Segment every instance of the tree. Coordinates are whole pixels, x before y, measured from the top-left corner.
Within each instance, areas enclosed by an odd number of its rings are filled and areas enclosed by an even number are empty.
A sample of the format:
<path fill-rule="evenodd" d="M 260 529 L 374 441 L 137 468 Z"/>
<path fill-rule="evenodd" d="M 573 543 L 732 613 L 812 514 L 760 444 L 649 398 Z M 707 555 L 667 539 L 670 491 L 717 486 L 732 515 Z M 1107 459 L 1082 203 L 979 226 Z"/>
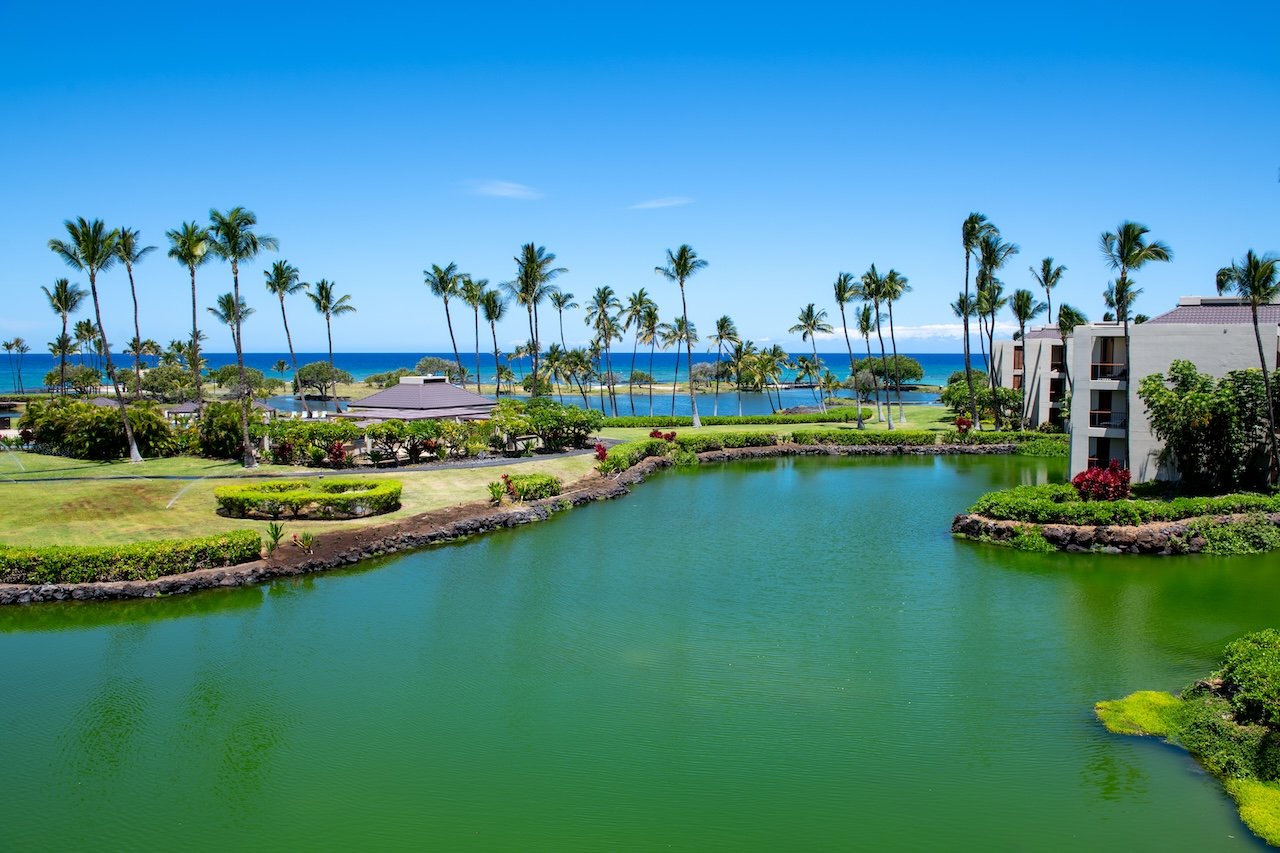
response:
<path fill-rule="evenodd" d="M 117 253 L 120 260 L 125 266 L 129 281 L 132 299 L 135 329 L 135 339 L 141 340 L 138 302 L 133 274 L 133 266 L 154 250 L 156 246 L 139 246 L 140 234 L 138 229 L 119 228 L 119 240 L 117 244 Z M 134 371 L 138 389 L 136 393 L 139 398 L 141 393 L 141 363 L 142 353 L 134 351 Z"/>
<path fill-rule="evenodd" d="M 431 269 L 424 271 L 424 280 L 433 295 L 442 300 L 445 310 L 447 326 L 456 363 L 461 371 L 461 365 L 459 353 L 451 321 L 451 316 L 449 308 L 449 299 L 455 297 L 460 297 L 461 284 L 465 276 L 459 272 L 456 263 L 451 262 L 445 266 L 432 265 Z"/>
<path fill-rule="evenodd" d="M 281 376 L 281 380 L 283 383 L 283 378 L 290 368 L 289 363 L 282 359 L 278 359 L 273 365 L 272 370 Z"/>
<path fill-rule="evenodd" d="M 85 319 L 77 322 L 74 328 L 74 332 L 77 352 L 80 356 L 80 364 L 84 364 L 86 354 L 93 356 L 94 366 L 97 370 L 97 357 L 94 352 L 101 353 L 101 340 L 97 328 L 92 320 Z"/>
<path fill-rule="evenodd" d="M 1280 466 L 1280 449 L 1277 445 L 1275 403 L 1258 320 L 1258 306 L 1275 302 L 1280 296 L 1280 282 L 1278 278 L 1277 259 L 1270 255 L 1258 257 L 1251 248 L 1242 260 L 1220 269 L 1216 275 L 1216 287 L 1219 294 L 1232 290 L 1249 304 L 1263 379 L 1267 406 L 1270 459 L 1268 482 L 1274 485 Z"/>
<path fill-rule="evenodd" d="M 297 374 L 298 366 L 289 328 L 284 300 L 286 295 L 292 295 L 306 290 L 307 284 L 302 282 L 299 270 L 286 260 L 273 262 L 272 268 L 264 273 L 266 289 L 278 298 L 281 310 L 282 320 L 294 376 L 293 386 L 301 388 Z M 300 394 L 307 417 L 312 414 L 305 394 Z"/>
<path fill-rule="evenodd" d="M 1053 323 L 1051 292 L 1059 283 L 1067 268 L 1063 265 L 1055 266 L 1053 257 L 1047 257 L 1042 260 L 1040 269 L 1036 271 L 1035 267 L 1028 267 L 1035 281 L 1046 294 L 1047 306 L 1046 322 Z"/>
<path fill-rule="evenodd" d="M 827 311 L 816 309 L 814 302 L 809 304 L 799 313 L 797 323 L 789 328 L 789 333 L 793 334 L 797 332 L 801 333 L 802 341 L 811 341 L 813 352 L 813 358 L 810 370 L 810 378 L 816 382 L 820 377 L 820 363 L 816 350 L 816 334 L 831 334 L 834 328 L 826 321 Z M 819 396 L 819 405 L 823 413 L 827 411 L 825 401 Z"/>
<path fill-rule="evenodd" d="M 659 341 L 664 349 L 673 346 L 677 349 L 677 360 L 673 377 L 672 398 L 672 414 L 675 414 L 675 400 L 678 387 L 678 376 L 680 361 L 680 348 L 682 343 L 686 345 L 686 350 L 691 352 L 691 344 L 698 341 L 698 335 L 695 327 L 686 323 L 684 317 L 677 317 L 669 324 L 661 324 L 658 328 Z"/>
<path fill-rule="evenodd" d="M 597 338 L 602 344 L 605 363 L 604 380 L 608 386 L 608 390 L 614 417 L 618 415 L 614 385 L 614 381 L 611 363 L 611 342 L 622 337 L 615 311 L 621 311 L 622 306 L 612 287 L 606 285 L 597 288 L 587 308 L 585 323 L 595 330 Z"/>
<path fill-rule="evenodd" d="M 1027 369 L 1026 327 L 1028 323 L 1041 313 L 1045 311 L 1047 307 L 1046 303 L 1038 301 L 1030 290 L 1024 289 L 1019 289 L 1014 292 L 1012 300 L 1012 310 L 1019 327 L 1019 339 L 1022 344 L 1024 356 L 1023 389 L 1024 407 L 1021 413 L 1021 425 L 1026 425 L 1029 416 L 1026 407 L 1030 398 L 1026 381 Z"/>
<path fill-rule="evenodd" d="M 744 377 L 750 374 L 757 351 L 756 345 L 750 340 L 744 341 L 735 341 L 729 356 L 729 364 L 733 374 L 738 400 L 738 415 L 742 417 L 742 389 L 744 382 Z"/>
<path fill-rule="evenodd" d="M 537 307 L 551 291 L 553 280 L 561 274 L 568 272 L 567 268 L 552 266 L 556 259 L 556 254 L 547 252 L 545 248 L 529 243 L 522 246 L 520 254 L 515 257 L 517 268 L 516 280 L 502 284 L 512 295 L 517 303 L 526 307 L 529 320 L 534 396 L 538 394 L 541 387 L 537 379 L 539 366 L 540 344 Z"/>
<path fill-rule="evenodd" d="M 707 266 L 707 262 L 697 256 L 696 252 L 687 244 L 682 244 L 676 251 L 667 250 L 667 265 L 655 267 L 655 272 L 664 276 L 667 280 L 676 282 L 679 286 L 681 295 L 683 328 L 687 331 L 685 341 L 689 364 L 692 365 L 692 344 L 696 334 L 688 321 L 685 288 L 688 278 Z M 701 424 L 697 407 L 696 392 L 694 384 L 690 382 L 690 400 L 692 416 L 692 428 L 700 428 Z"/>
<path fill-rule="evenodd" d="M 636 371 L 635 364 L 642 331 L 642 322 L 648 309 L 652 307 L 656 310 L 656 305 L 643 287 L 636 292 L 630 295 L 621 315 L 623 331 L 634 328 L 633 339 L 633 351 L 631 363 L 631 368 L 628 380 L 628 392 L 631 414 L 635 416 L 634 394 L 633 390 Z M 650 377 L 650 387 L 652 384 L 652 377 Z"/>
<path fill-rule="evenodd" d="M 242 299 L 237 307 L 234 294 L 229 292 L 218 297 L 215 306 L 207 308 L 207 311 L 219 321 L 229 327 L 233 342 L 233 348 L 239 345 L 240 328 L 245 320 L 254 313 L 255 309 L 248 307 Z"/>
<path fill-rule="evenodd" d="M 353 381 L 351 374 L 347 371 L 335 368 L 332 364 L 321 361 L 304 364 L 296 373 L 299 393 L 305 395 L 306 389 L 315 389 L 318 394 L 324 395 L 327 388 L 335 387 L 339 383 L 349 383 Z"/>
<path fill-rule="evenodd" d="M 554 287 L 549 290 L 548 299 L 557 312 L 558 316 L 561 348 L 567 351 L 567 346 L 565 342 L 563 326 L 563 310 L 578 308 L 579 304 L 575 302 L 573 293 L 562 291 Z"/>
<path fill-rule="evenodd" d="M 138 449 L 111 359 L 108 340 L 103 327 L 96 281 L 98 273 L 108 270 L 118 258 L 119 233 L 116 229 L 108 230 L 101 220 L 88 221 L 82 217 L 73 222 L 67 219 L 64 224 L 68 234 L 68 240 L 51 239 L 48 244 L 50 249 L 70 266 L 87 274 L 96 318 L 97 334 L 102 343 L 107 371 L 113 385 L 120 417 L 123 423 L 131 463 L 139 463 L 143 461 Z"/>
<path fill-rule="evenodd" d="M 59 348 L 54 354 L 59 355 L 59 388 L 65 393 L 66 358 L 70 350 L 70 341 L 67 332 L 69 316 L 77 311 L 86 294 L 78 285 L 71 284 L 67 278 L 56 279 L 52 291 L 42 286 L 51 308 L 61 319 L 61 335 L 58 340 Z M 65 338 L 66 345 L 62 345 Z"/>
<path fill-rule="evenodd" d="M 195 399 L 198 405 L 202 404 L 199 346 L 201 335 L 198 328 L 198 317 L 196 279 L 196 269 L 208 260 L 210 244 L 210 234 L 205 228 L 194 222 L 186 222 L 178 229 L 167 231 L 166 236 L 171 243 L 167 254 L 188 268 L 191 284 L 192 308 L 192 329 L 188 361 L 195 383 Z"/>
<path fill-rule="evenodd" d="M 893 304 L 897 301 L 907 292 L 911 290 L 907 278 L 891 268 L 883 280 L 883 287 L 885 299 L 888 309 L 888 317 L 890 326 L 892 351 L 894 358 L 894 372 L 895 392 L 898 404 L 900 425 L 905 419 L 901 394 L 901 375 L 897 371 L 898 363 L 898 353 L 896 347 L 896 338 L 893 314 Z"/>
<path fill-rule="evenodd" d="M 978 274 L 979 284 L 978 310 L 986 319 L 987 351 L 993 358 L 994 330 L 997 314 L 1008 302 L 1003 296 L 1003 286 L 996 274 L 1006 265 L 1009 259 L 1020 251 L 1017 245 L 1002 240 L 998 230 L 993 229 L 979 237 L 978 248 L 980 265 Z M 996 373 L 988 365 L 992 394 L 996 394 Z M 995 408 L 995 429 L 1001 429 L 1000 406 Z"/>
<path fill-rule="evenodd" d="M 716 323 L 715 331 L 709 340 L 716 345 L 717 358 L 715 364 L 715 386 L 713 408 L 713 416 L 718 416 L 718 402 L 721 373 L 720 367 L 722 353 L 725 346 L 738 343 L 740 339 L 734 321 L 727 315 L 723 315 Z"/>
<path fill-rule="evenodd" d="M 25 386 L 23 378 L 23 363 L 25 355 L 29 353 L 31 348 L 22 337 L 15 337 L 11 342 L 17 355 L 17 387 L 18 393 L 25 393 Z"/>
<path fill-rule="evenodd" d="M 482 301 L 482 307 L 486 322 L 490 325 L 493 342 L 495 372 L 496 394 L 501 394 L 502 370 L 503 366 L 500 362 L 500 353 L 496 337 L 496 325 L 505 315 L 507 303 L 497 291 L 489 290 L 484 293 Z"/>
<path fill-rule="evenodd" d="M 480 350 L 479 337 L 480 310 L 489 284 L 488 279 L 474 279 L 469 275 L 464 277 L 460 287 L 460 295 L 465 304 L 473 309 L 475 324 L 475 350 L 476 388 L 477 394 L 481 394 L 481 375 L 479 354 Z"/>
<path fill-rule="evenodd" d="M 658 309 L 655 303 L 650 302 L 643 310 L 638 328 L 639 342 L 650 346 L 648 395 L 649 399 L 649 416 L 653 417 L 653 385 L 654 355 L 660 336 L 659 332 L 660 326 Z"/>
<path fill-rule="evenodd" d="M 1063 363 L 1065 383 L 1067 387 L 1071 386 L 1069 367 L 1069 360 L 1066 356 L 1066 349 L 1067 339 L 1073 332 L 1075 327 L 1088 323 L 1088 321 L 1084 314 L 1073 307 L 1064 303 L 1059 307 L 1057 325 L 1063 346 Z"/>
<path fill-rule="evenodd" d="M 862 275 L 860 291 L 863 297 L 870 300 L 872 305 L 875 329 L 879 340 L 882 366 L 887 364 L 882 332 L 880 305 L 887 295 L 883 276 L 879 275 L 873 263 L 868 271 Z M 883 383 L 886 389 L 886 425 L 888 430 L 894 430 L 891 403 L 888 399 L 888 379 L 887 374 L 883 378 Z M 877 392 L 877 409 L 879 415 L 879 398 Z"/>
<path fill-rule="evenodd" d="M 332 372 L 334 365 L 331 326 L 332 317 L 355 312 L 356 308 L 350 304 L 350 295 L 337 296 L 335 291 L 336 283 L 321 279 L 314 284 L 314 290 L 307 293 L 317 311 L 325 317 L 328 345 L 329 364 Z M 341 411 L 341 405 L 335 386 L 333 395 L 336 411 Z"/>
<path fill-rule="evenodd" d="M 242 317 L 238 309 L 244 304 L 239 290 L 238 273 L 240 263 L 252 260 L 262 251 L 275 251 L 279 242 L 273 237 L 255 234 L 253 229 L 257 224 L 256 215 L 241 206 L 221 212 L 211 208 L 210 251 L 230 264 L 233 278 L 233 300 L 231 304 L 236 311 L 233 318 L 237 368 L 244 382 L 244 363 L 240 325 Z M 241 423 L 244 467 L 253 468 L 258 466 L 249 429 L 249 394 L 247 389 L 241 389 Z"/>
<path fill-rule="evenodd" d="M 982 238 L 990 234 L 999 234 L 998 229 L 981 213 L 971 212 L 962 224 L 962 242 L 965 255 L 965 288 L 963 294 L 967 302 L 970 296 L 969 279 L 971 257 L 977 255 Z M 969 314 L 962 316 L 965 370 L 971 411 L 978 411 L 972 376 Z M 974 314 L 978 313 L 975 300 L 974 305 Z"/>
<path fill-rule="evenodd" d="M 854 361 L 848 329 L 845 306 L 858 297 L 858 290 L 857 281 L 852 274 L 845 272 L 839 272 L 833 286 L 835 300 L 841 315 L 842 329 L 845 338 L 850 367 L 849 379 L 854 376 Z"/>
<path fill-rule="evenodd" d="M 11 384 L 16 392 L 19 387 L 19 382 L 15 370 L 13 355 L 16 345 L 15 341 L 11 340 L 7 340 L 0 343 L 0 347 L 2 347 L 8 356 L 9 364 L 11 375 Z"/>
<path fill-rule="evenodd" d="M 869 362 L 871 358 L 871 350 L 869 342 L 869 336 L 872 331 L 878 329 L 878 319 L 871 304 L 863 303 L 859 310 L 857 317 L 857 326 L 859 335 L 863 338 Z M 883 419 L 880 406 L 879 385 L 875 384 L 874 391 L 876 410 L 876 416 L 878 421 Z M 865 428 L 861 423 L 861 410 L 859 409 L 860 428 Z"/>
<path fill-rule="evenodd" d="M 1128 272 L 1139 269 L 1148 262 L 1169 262 L 1173 257 L 1172 249 L 1160 241 L 1147 241 L 1149 228 L 1129 220 L 1121 223 L 1115 232 L 1104 232 L 1100 238 L 1100 249 L 1111 268 L 1120 272 L 1117 279 L 1110 289 L 1112 301 L 1107 304 L 1116 310 L 1116 317 L 1123 323 L 1125 344 L 1125 380 L 1131 382 L 1130 371 L 1130 358 L 1129 313 L 1133 301 L 1141 291 L 1132 289 Z M 1130 431 L 1126 429 L 1125 446 L 1126 465 L 1130 465 L 1131 444 Z"/>

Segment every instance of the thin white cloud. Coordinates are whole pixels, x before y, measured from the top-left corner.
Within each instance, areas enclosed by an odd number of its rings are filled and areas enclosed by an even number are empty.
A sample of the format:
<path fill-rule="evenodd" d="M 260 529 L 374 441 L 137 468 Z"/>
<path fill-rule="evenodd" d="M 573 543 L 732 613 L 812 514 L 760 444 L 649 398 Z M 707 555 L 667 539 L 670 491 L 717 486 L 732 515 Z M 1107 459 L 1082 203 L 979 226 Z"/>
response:
<path fill-rule="evenodd" d="M 683 206 L 693 203 L 695 199 L 683 196 L 672 196 L 647 200 L 629 206 L 627 209 L 634 210 L 641 210 L 665 208 Z"/>
<path fill-rule="evenodd" d="M 473 194 L 494 197 L 527 200 L 539 199 L 543 197 L 542 193 L 530 186 L 514 182 L 498 180 L 486 180 L 482 181 L 472 181 L 467 184 Z"/>
<path fill-rule="evenodd" d="M 925 324 L 913 326 L 895 325 L 894 332 L 897 340 L 935 340 L 940 339 L 962 341 L 964 328 L 960 322 L 952 323 Z M 1015 323 L 1000 321 L 995 324 L 995 339 L 1008 339 L 1019 329 Z M 819 333 L 815 336 L 820 340 L 843 340 L 844 332 L 840 327 L 835 327 L 832 333 Z M 850 328 L 848 332 L 850 338 L 855 341 L 860 340 L 861 336 L 856 329 Z M 979 335 L 976 320 L 971 326 L 971 335 L 976 339 Z M 889 329 L 887 322 L 881 327 L 887 338 Z"/>

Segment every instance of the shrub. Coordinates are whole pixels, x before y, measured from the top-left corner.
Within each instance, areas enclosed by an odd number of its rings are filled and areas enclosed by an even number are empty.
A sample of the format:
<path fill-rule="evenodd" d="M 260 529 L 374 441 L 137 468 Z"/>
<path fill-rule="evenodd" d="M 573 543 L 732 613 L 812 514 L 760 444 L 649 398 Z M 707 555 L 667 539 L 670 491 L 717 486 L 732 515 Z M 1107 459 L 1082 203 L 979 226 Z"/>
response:
<path fill-rule="evenodd" d="M 827 413 L 758 415 L 748 416 L 707 416 L 699 418 L 703 426 L 735 426 L 757 424 L 775 425 L 821 423 L 841 423 L 856 422 L 858 418 L 858 406 L 841 406 Z M 601 427 L 622 428 L 692 427 L 692 416 L 620 416 L 604 418 Z M 873 412 L 868 407 L 860 409 L 864 419 L 872 417 Z"/>
<path fill-rule="evenodd" d="M 1225 648 L 1223 665 L 1217 674 L 1231 696 L 1231 703 L 1238 722 L 1257 723 L 1273 727 L 1280 726 L 1280 630 L 1268 629 L 1238 638 Z"/>
<path fill-rule="evenodd" d="M 607 458 L 596 466 L 602 475 L 618 474 L 637 464 L 644 459 L 653 456 L 665 456 L 671 445 L 663 439 L 642 439 L 620 444 L 609 449 Z"/>
<path fill-rule="evenodd" d="M 535 473 L 525 474 L 503 475 L 503 481 L 509 494 L 516 500 L 527 501 L 553 497 L 560 494 L 562 487 L 562 483 L 560 479 L 551 475 Z"/>
<path fill-rule="evenodd" d="M 240 485 L 220 486 L 213 492 L 221 512 L 232 517 L 261 517 L 277 519 L 287 513 L 293 519 L 324 518 L 352 518 L 382 514 L 399 508 L 402 484 L 395 480 L 317 480 L 276 480 Z"/>
<path fill-rule="evenodd" d="M 589 437 L 600 429 L 605 420 L 601 412 L 561 404 L 549 398 L 542 397 L 531 400 L 526 404 L 524 413 L 528 420 L 530 431 L 540 439 L 545 450 L 558 451 L 568 447 L 585 447 Z"/>
<path fill-rule="evenodd" d="M 1018 444 L 1015 450 L 1016 455 L 1032 457 L 1053 458 L 1065 458 L 1069 456 L 1069 447 L 1066 441 L 1058 438 L 1046 438 L 1042 437 Z"/>
<path fill-rule="evenodd" d="M 1020 486 L 983 495 L 968 510 L 995 519 L 1033 522 L 1041 524 L 1058 523 L 1083 525 L 1138 524 L 1155 521 L 1173 521 L 1210 515 L 1280 512 L 1280 497 L 1245 493 L 1208 497 L 1181 497 L 1170 500 L 1136 499 L 1113 501 L 1082 501 L 1076 489 L 1067 483 L 1036 486 Z"/>
<path fill-rule="evenodd" d="M 1207 554 L 1228 555 L 1257 554 L 1280 549 L 1280 530 L 1262 513 L 1253 513 L 1243 519 L 1220 521 L 1213 519 L 1202 519 L 1189 525 L 1189 533 L 1202 537 L 1206 541 L 1202 551 Z"/>
<path fill-rule="evenodd" d="M 922 431 L 870 431 L 847 429 L 829 429 L 827 430 L 797 430 L 792 433 L 791 440 L 797 444 L 828 444 L 840 446 L 931 446 L 937 443 L 937 433 Z"/>
<path fill-rule="evenodd" d="M 315 467 L 321 467 L 327 464 L 339 467 L 346 462 L 346 449 L 335 463 L 333 451 L 335 444 L 339 447 L 360 437 L 362 430 L 349 420 L 339 419 L 303 419 L 277 419 L 263 426 L 260 421 L 250 429 L 255 436 L 267 435 L 272 446 L 285 445 L 292 451 L 290 461 L 296 461 Z M 239 440 L 238 413 L 237 409 L 235 434 L 237 445 Z"/>
<path fill-rule="evenodd" d="M 1112 459 L 1107 468 L 1090 468 L 1083 471 L 1072 480 L 1072 484 L 1077 490 L 1084 501 L 1115 501 L 1129 498 L 1131 474 L 1128 469 L 1122 468 L 1117 460 Z"/>
<path fill-rule="evenodd" d="M 201 455 L 211 458 L 233 459 L 241 457 L 244 453 L 242 432 L 240 420 L 240 403 L 233 401 L 228 402 L 211 402 L 205 405 L 197 425 L 199 451 Z M 251 435 L 262 428 L 262 416 L 258 411 L 251 408 L 249 412 Z"/>
<path fill-rule="evenodd" d="M 1039 529 L 1021 529 L 1009 540 L 1009 544 L 1017 550 L 1034 553 L 1048 553 L 1055 552 L 1056 548 L 1045 538 Z"/>
<path fill-rule="evenodd" d="M 29 400 L 18 425 L 40 451 L 80 459 L 105 461 L 122 458 L 129 450 L 118 407 L 95 406 L 76 399 Z M 140 453 L 145 457 L 173 456 L 182 450 L 182 441 L 153 403 L 129 404 L 126 411 Z"/>
<path fill-rule="evenodd" d="M 943 433 L 942 444 L 964 444 L 975 445 L 1014 444 L 1045 439 L 1044 435 L 1034 431 L 976 431 L 971 429 L 967 431 L 957 429 Z"/>
<path fill-rule="evenodd" d="M 676 445 L 681 449 L 697 453 L 733 448 L 777 445 L 779 439 L 778 435 L 770 433 L 756 433 L 741 432 L 735 433 L 685 434 L 675 439 Z"/>
<path fill-rule="evenodd" d="M 1226 700 L 1214 695 L 1189 696 L 1185 697 L 1175 716 L 1176 723 L 1175 738 L 1180 744 L 1199 759 L 1206 769 L 1216 775 L 1229 778 L 1256 778 L 1268 729 L 1262 726 L 1252 725 L 1239 725 L 1231 719 L 1231 707 Z"/>
<path fill-rule="evenodd" d="M 116 546 L 63 546 L 29 547 L 0 546 L 0 583 L 78 583 L 104 581 L 146 580 L 208 568 L 234 565 L 258 559 L 263 542 L 255 530 L 239 530 L 213 536 L 181 540 L 167 540 Z"/>

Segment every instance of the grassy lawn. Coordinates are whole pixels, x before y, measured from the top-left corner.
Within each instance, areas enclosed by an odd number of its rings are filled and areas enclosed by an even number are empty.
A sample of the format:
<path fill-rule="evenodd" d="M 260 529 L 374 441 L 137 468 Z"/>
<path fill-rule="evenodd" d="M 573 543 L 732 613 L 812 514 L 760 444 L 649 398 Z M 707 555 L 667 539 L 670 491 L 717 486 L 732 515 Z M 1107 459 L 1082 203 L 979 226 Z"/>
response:
<path fill-rule="evenodd" d="M 10 481 L 38 480 L 62 477 L 89 478 L 183 476 L 199 477 L 204 476 L 228 477 L 240 475 L 244 470 L 240 463 L 233 461 L 186 457 L 152 459 L 138 465 L 122 460 L 99 462 L 72 459 L 17 451 L 0 453 L 0 484 Z M 284 468 L 276 469 L 271 465 L 271 470 L 290 471 L 295 469 Z"/>
<path fill-rule="evenodd" d="M 265 531 L 266 523 L 217 516 L 212 490 L 226 480 L 211 479 L 181 481 L 152 479 L 107 480 L 100 479 L 59 482 L 39 479 L 0 481 L 0 542 L 15 545 L 77 544 L 108 544 L 209 534 L 248 527 Z M 310 530 L 322 535 L 325 531 L 375 525 L 435 509 L 487 499 L 486 484 L 504 473 L 549 472 L 568 483 L 590 472 L 595 461 L 589 454 L 575 457 L 524 461 L 503 467 L 389 473 L 404 483 L 401 510 L 374 518 L 325 522 L 285 522 L 287 532 Z M 33 458 L 66 464 L 61 469 L 67 476 L 83 474 L 71 464 L 128 473 L 143 468 L 149 477 L 174 473 L 232 475 L 240 468 L 236 463 L 191 459 L 156 460 L 137 467 L 124 463 L 85 463 L 46 457 Z M 263 466 L 267 470 L 287 472 L 294 470 Z M 24 465 L 31 454 L 23 454 Z"/>
<path fill-rule="evenodd" d="M 696 431 L 688 427 L 676 427 L 662 428 L 666 431 L 674 430 L 678 433 L 691 433 L 708 434 L 742 432 L 762 432 L 788 435 L 795 430 L 836 429 L 856 429 L 856 422 L 831 422 L 829 423 L 725 425 L 703 426 Z M 943 432 L 954 428 L 954 415 L 941 406 L 915 405 L 908 404 L 903 407 L 906 420 L 900 426 L 895 405 L 894 429 L 921 430 Z M 647 437 L 653 428 L 605 428 L 599 433 L 603 438 L 630 440 Z M 887 431 L 887 425 L 883 422 L 875 421 L 873 416 L 866 424 L 866 429 L 874 431 Z"/>

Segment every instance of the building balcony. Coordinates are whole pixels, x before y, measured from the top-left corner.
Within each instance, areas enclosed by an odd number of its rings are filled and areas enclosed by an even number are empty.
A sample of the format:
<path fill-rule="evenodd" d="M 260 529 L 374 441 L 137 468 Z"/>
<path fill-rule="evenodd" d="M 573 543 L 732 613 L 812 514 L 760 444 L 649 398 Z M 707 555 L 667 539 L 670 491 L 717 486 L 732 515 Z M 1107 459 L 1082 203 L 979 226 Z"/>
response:
<path fill-rule="evenodd" d="M 1089 414 L 1089 426 L 1093 428 L 1112 429 L 1126 429 L 1128 424 L 1127 412 L 1106 410 L 1091 410 Z"/>
<path fill-rule="evenodd" d="M 1098 362 L 1091 365 L 1091 378 L 1095 380 L 1106 380 L 1121 381 L 1126 378 L 1126 372 L 1124 363 L 1106 363 Z"/>

